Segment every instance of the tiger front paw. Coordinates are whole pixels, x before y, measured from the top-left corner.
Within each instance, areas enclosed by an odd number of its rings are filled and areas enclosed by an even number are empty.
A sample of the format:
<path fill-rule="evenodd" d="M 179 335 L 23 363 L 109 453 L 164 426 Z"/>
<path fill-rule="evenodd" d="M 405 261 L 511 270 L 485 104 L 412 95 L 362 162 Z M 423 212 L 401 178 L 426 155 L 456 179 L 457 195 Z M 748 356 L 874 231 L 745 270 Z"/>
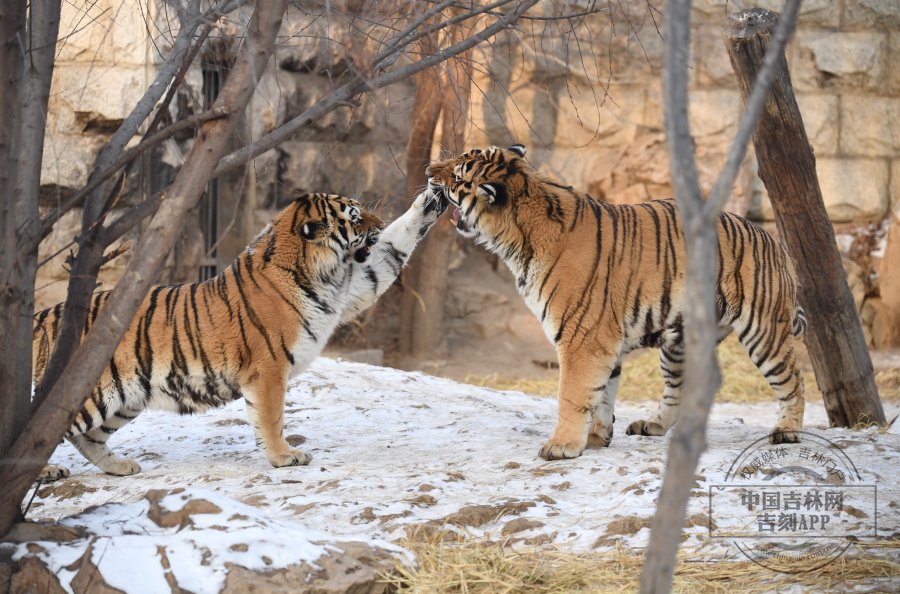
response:
<path fill-rule="evenodd" d="M 643 420 L 639 420 L 631 423 L 626 430 L 626 435 L 659 436 L 664 436 L 668 430 L 662 424 L 656 421 Z"/>
<path fill-rule="evenodd" d="M 287 452 L 279 454 L 271 454 L 267 456 L 272 466 L 277 468 L 291 466 L 305 466 L 312 460 L 312 456 L 300 450 L 288 450 Z"/>
<path fill-rule="evenodd" d="M 785 443 L 798 443 L 801 441 L 799 431 L 790 428 L 778 426 L 771 431 L 769 437 L 769 443 L 775 445 Z"/>
<path fill-rule="evenodd" d="M 429 188 L 419 194 L 414 204 L 421 209 L 426 218 L 436 220 L 446 210 L 448 203 L 444 195 L 442 190 Z"/>
<path fill-rule="evenodd" d="M 540 450 L 539 455 L 542 458 L 549 461 L 554 460 L 578 458 L 582 454 L 587 444 L 587 440 L 569 441 L 559 441 L 555 438 L 550 438 Z"/>
<path fill-rule="evenodd" d="M 46 465 L 42 470 L 38 478 L 39 481 L 43 483 L 50 483 L 63 478 L 67 478 L 70 474 L 68 469 L 59 465 Z"/>

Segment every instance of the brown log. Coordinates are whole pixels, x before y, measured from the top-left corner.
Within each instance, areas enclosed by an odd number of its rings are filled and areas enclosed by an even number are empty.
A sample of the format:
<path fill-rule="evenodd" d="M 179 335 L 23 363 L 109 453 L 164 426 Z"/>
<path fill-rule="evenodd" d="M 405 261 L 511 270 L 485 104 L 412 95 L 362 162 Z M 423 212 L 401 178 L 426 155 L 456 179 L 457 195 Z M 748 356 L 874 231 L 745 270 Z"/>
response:
<path fill-rule="evenodd" d="M 851 427 L 859 423 L 885 423 L 885 417 L 874 380 L 873 369 L 858 315 L 842 266 L 833 230 L 825 208 L 816 172 L 815 161 L 794 95 L 786 60 L 782 55 L 764 113 L 753 136 L 760 177 L 765 185 L 772 203 L 779 232 L 797 266 L 800 304 L 805 308 L 809 322 L 806 341 L 818 385 L 822 393 L 831 426 Z M 775 13 L 760 9 L 749 9 L 728 17 L 726 45 L 745 102 L 762 63 L 778 17 Z"/>

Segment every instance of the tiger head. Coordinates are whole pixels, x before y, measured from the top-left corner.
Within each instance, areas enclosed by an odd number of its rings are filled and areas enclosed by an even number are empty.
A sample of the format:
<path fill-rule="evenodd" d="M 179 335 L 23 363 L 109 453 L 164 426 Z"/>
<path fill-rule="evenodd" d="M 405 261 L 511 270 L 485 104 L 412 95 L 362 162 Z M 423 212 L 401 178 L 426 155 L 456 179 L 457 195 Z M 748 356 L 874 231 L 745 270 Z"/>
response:
<path fill-rule="evenodd" d="M 451 218 L 459 233 L 467 237 L 488 241 L 499 236 L 503 231 L 515 227 L 515 210 L 511 207 L 527 190 L 530 168 L 524 159 L 526 150 L 524 146 L 517 144 L 505 149 L 492 146 L 485 149 L 473 149 L 455 158 L 430 163 L 426 169 L 430 189 L 447 199 L 455 207 Z"/>
<path fill-rule="evenodd" d="M 369 255 L 371 247 L 376 244 L 384 225 L 379 217 L 365 208 L 356 200 L 332 194 L 313 193 L 299 196 L 273 220 L 272 225 L 278 236 L 290 238 L 291 243 L 299 242 L 294 265 L 311 267 L 320 271 L 328 270 L 341 263 L 352 259 L 360 263 L 365 262 Z"/>

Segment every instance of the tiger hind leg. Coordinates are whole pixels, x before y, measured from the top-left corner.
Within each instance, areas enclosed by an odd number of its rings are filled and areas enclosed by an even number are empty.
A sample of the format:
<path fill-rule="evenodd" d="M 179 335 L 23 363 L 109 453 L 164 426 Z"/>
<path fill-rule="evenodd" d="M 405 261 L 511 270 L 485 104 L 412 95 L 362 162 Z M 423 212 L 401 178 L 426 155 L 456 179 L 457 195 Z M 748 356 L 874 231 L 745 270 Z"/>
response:
<path fill-rule="evenodd" d="M 137 462 L 131 459 L 117 457 L 108 446 L 106 442 L 112 434 L 138 415 L 140 411 L 120 410 L 108 416 L 100 426 L 78 434 L 71 435 L 67 438 L 84 457 L 107 474 L 119 476 L 128 476 L 140 472 L 141 468 Z"/>
<path fill-rule="evenodd" d="M 668 329 L 661 335 L 660 354 L 660 366 L 663 376 L 665 385 L 662 399 L 656 413 L 646 420 L 638 420 L 630 423 L 626 430 L 626 435 L 663 436 L 676 421 L 678 416 L 683 378 L 684 350 L 683 327 L 679 325 Z"/>
<path fill-rule="evenodd" d="M 740 342 L 778 397 L 779 405 L 778 421 L 768 437 L 771 444 L 799 443 L 805 407 L 805 386 L 797 366 L 794 348 L 794 334 L 790 324 L 779 322 L 767 327 L 757 327 L 756 332 L 746 330 L 739 334 Z"/>
<path fill-rule="evenodd" d="M 588 437 L 588 447 L 608 447 L 613 437 L 613 425 L 615 421 L 614 408 L 621 377 L 621 365 L 617 363 L 613 369 L 605 386 L 595 391 L 595 402 L 592 406 L 591 412 L 592 420 L 591 427 Z"/>
<path fill-rule="evenodd" d="M 45 465 L 41 472 L 38 476 L 37 480 L 42 483 L 50 483 L 61 479 L 66 478 L 70 475 L 70 471 L 66 467 L 59 465 Z"/>

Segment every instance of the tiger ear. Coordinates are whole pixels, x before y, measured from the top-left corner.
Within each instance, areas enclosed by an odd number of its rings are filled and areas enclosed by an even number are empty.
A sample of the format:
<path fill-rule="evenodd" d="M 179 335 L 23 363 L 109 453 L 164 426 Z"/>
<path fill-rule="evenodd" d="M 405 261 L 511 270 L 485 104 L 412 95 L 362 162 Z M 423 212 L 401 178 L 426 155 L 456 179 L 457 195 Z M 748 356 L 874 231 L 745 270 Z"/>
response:
<path fill-rule="evenodd" d="M 508 200 L 508 193 L 505 184 L 494 182 L 480 184 L 478 188 L 480 192 L 488 201 L 491 205 L 505 205 Z"/>
<path fill-rule="evenodd" d="M 307 221 L 300 226 L 300 236 L 307 241 L 312 241 L 322 236 L 321 230 L 325 227 L 320 222 L 312 221 Z"/>
<path fill-rule="evenodd" d="M 517 143 L 510 146 L 508 150 L 516 154 L 521 157 L 525 157 L 526 153 L 526 147 L 522 144 Z"/>

